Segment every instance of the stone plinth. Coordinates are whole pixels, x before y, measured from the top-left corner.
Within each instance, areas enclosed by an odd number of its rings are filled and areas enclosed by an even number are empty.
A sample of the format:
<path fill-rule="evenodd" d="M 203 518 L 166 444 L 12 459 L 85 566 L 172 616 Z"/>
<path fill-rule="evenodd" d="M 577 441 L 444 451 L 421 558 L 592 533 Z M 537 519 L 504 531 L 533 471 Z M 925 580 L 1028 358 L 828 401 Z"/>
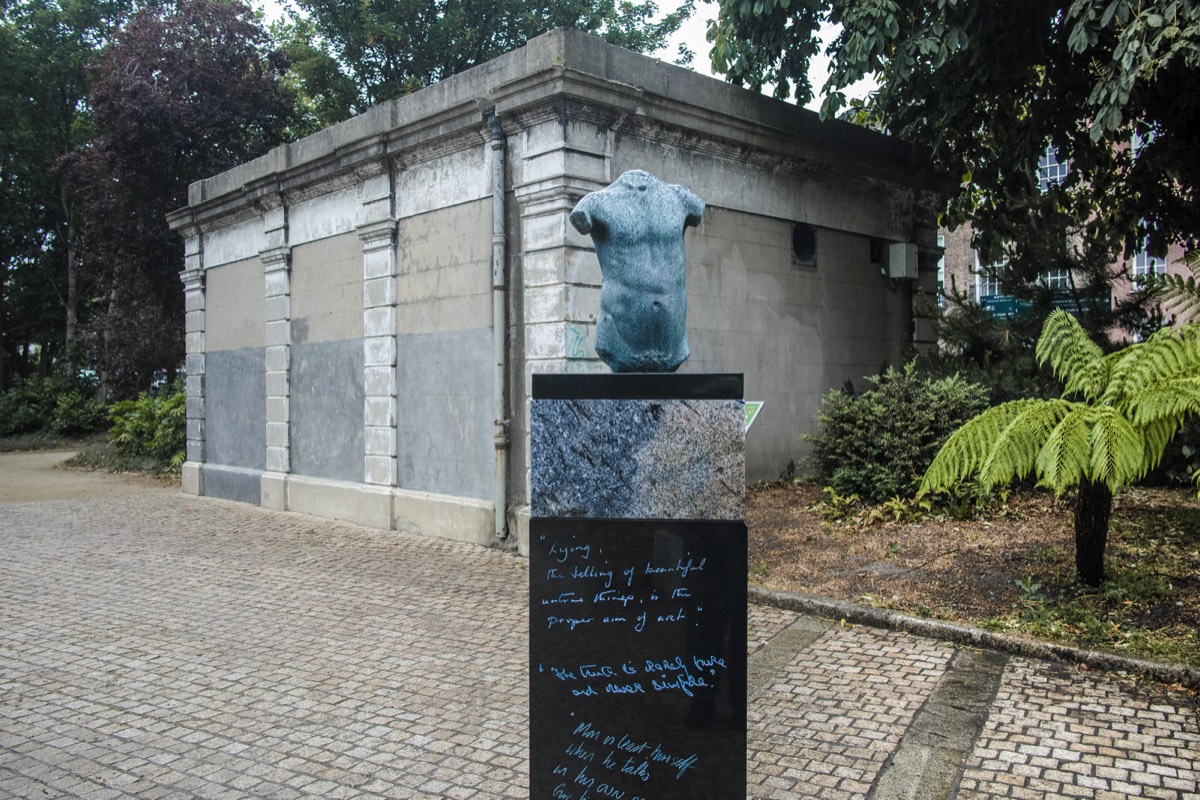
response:
<path fill-rule="evenodd" d="M 746 638 L 747 568 L 744 484 L 742 375 L 615 374 L 611 375 L 534 375 L 531 411 L 530 630 L 530 800 L 615 796 L 679 800 L 743 800 L 746 789 Z"/>

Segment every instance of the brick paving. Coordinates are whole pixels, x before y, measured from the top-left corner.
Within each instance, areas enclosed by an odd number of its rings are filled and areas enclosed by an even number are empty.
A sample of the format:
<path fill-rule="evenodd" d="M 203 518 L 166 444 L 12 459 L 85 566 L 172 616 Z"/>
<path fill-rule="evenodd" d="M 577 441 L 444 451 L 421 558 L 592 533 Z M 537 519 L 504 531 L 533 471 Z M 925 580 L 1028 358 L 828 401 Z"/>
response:
<path fill-rule="evenodd" d="M 1188 708 L 1157 687 L 1136 687 L 1105 676 L 1083 676 L 1024 659 L 1015 659 L 1008 667 L 984 730 L 966 764 L 958 797 L 962 800 L 1002 797 L 1020 798 L 1083 797 L 1111 800 L 1129 797 L 1176 799 L 1200 797 L 1200 734 L 1195 707 Z"/>
<path fill-rule="evenodd" d="M 779 799 L 814 796 L 833 800 L 865 797 L 879 771 L 900 741 L 918 709 L 935 686 L 954 650 L 947 645 L 881 630 L 835 626 L 813 646 L 797 654 L 776 680 L 753 697 L 749 709 L 749 796 Z"/>
<path fill-rule="evenodd" d="M 526 577 L 524 560 L 505 553 L 218 501 L 173 494 L 0 505 L 0 797 L 172 798 L 309 797 L 454 798 L 527 798 Z M 1039 661 L 1010 660 L 991 713 L 964 766 L 957 797 L 1162 797 L 1196 800 L 1200 729 L 1192 697 L 1107 676 L 1082 676 Z M 951 664 L 953 645 L 894 632 L 833 624 L 785 659 L 750 699 L 749 798 L 869 798 L 880 772 Z M 795 613 L 757 606 L 750 611 L 749 646 L 756 653 L 798 621 Z"/>

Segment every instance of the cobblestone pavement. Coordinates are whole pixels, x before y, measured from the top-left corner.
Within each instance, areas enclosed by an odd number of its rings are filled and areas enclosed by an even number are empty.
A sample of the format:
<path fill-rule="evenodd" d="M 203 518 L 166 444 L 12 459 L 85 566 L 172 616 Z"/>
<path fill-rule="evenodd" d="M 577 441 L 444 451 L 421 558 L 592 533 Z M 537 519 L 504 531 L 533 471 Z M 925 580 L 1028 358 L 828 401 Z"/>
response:
<path fill-rule="evenodd" d="M 526 562 L 511 554 L 178 494 L 158 495 L 0 505 L 0 797 L 260 798 L 264 797 L 526 798 L 527 794 Z M 750 613 L 753 689 L 750 699 L 749 798 L 879 798 L 893 796 L 897 784 L 914 797 L 932 797 L 928 775 L 904 765 L 953 760 L 945 792 L 960 798 L 1039 797 L 1154 797 L 1196 800 L 1200 736 L 1196 707 L 1189 695 L 1108 676 L 1084 676 L 1044 662 L 996 657 L 979 668 L 996 672 L 977 723 L 954 716 L 962 706 L 951 691 L 963 654 L 950 644 L 864 627 L 848 627 L 756 605 Z M 971 730 L 938 743 L 936 731 Z"/>

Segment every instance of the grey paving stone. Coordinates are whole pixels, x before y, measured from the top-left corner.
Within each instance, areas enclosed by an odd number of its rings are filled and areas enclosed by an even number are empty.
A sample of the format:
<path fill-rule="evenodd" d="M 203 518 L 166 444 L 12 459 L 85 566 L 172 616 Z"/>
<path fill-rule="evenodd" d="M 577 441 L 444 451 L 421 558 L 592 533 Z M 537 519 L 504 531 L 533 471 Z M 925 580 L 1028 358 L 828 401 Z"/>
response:
<path fill-rule="evenodd" d="M 163 494 L 0 506 L 0 797 L 342 797 L 527 799 L 526 573 L 524 561 L 510 554 L 204 498 Z M 768 668 L 757 680 L 750 707 L 748 798 L 865 798 L 951 666 L 955 646 L 891 631 L 809 621 L 792 612 L 754 605 L 750 610 L 748 646 Z M 956 789 L 958 798 L 1142 796 L 1197 800 L 1200 727 L 1191 697 L 1106 676 L 1082 676 L 1039 661 L 1011 659 L 979 739 L 971 745 Z"/>

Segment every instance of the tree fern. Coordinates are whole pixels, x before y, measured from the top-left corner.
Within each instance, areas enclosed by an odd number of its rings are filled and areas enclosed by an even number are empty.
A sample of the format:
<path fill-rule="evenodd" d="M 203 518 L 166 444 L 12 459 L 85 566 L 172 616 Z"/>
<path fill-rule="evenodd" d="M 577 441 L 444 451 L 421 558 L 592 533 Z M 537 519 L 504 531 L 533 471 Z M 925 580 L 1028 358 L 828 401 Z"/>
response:
<path fill-rule="evenodd" d="M 1032 399 L 1025 399 L 1008 402 L 986 410 L 966 423 L 950 436 L 936 456 L 927 471 L 918 493 L 923 494 L 938 488 L 954 486 L 979 471 L 987 461 L 992 449 L 992 444 L 1022 412 L 1046 401 Z"/>
<path fill-rule="evenodd" d="M 1153 386 L 1167 384 L 1192 375 L 1200 375 L 1200 351 L 1189 327 L 1183 330 L 1169 328 L 1158 331 L 1146 341 L 1123 349 L 1105 358 L 1108 363 L 1108 382 L 1100 399 L 1102 404 L 1117 405 Z"/>
<path fill-rule="evenodd" d="M 1160 420 L 1169 419 L 1181 420 L 1187 415 L 1200 415 L 1200 375 L 1189 378 L 1180 378 L 1173 381 L 1159 383 L 1148 387 L 1126 399 L 1123 405 L 1135 425 L 1146 426 Z"/>
<path fill-rule="evenodd" d="M 1015 479 L 1024 479 L 1036 466 L 1038 453 L 1049 436 L 1065 417 L 1077 406 L 1064 400 L 1034 401 L 1026 405 L 996 437 L 983 463 L 978 470 L 980 483 L 989 488 L 998 485 L 1006 485 Z"/>
<path fill-rule="evenodd" d="M 1113 493 L 1142 478 L 1146 472 L 1145 445 L 1142 433 L 1118 411 L 1110 406 L 1092 407 L 1091 444 L 1090 451 L 1091 455 L 1088 476 L 1093 482 L 1103 481 Z"/>
<path fill-rule="evenodd" d="M 1089 338 L 1074 317 L 1057 310 L 1047 318 L 1036 351 L 1039 362 L 1050 367 L 1064 386 L 1063 398 L 1014 400 L 984 411 L 952 434 L 935 458 L 922 481 L 920 494 L 951 487 L 972 476 L 987 488 L 1035 473 L 1039 483 L 1060 495 L 1076 489 L 1076 562 L 1081 580 L 1095 586 L 1103 580 L 1103 557 L 1112 493 L 1136 481 L 1160 463 L 1164 451 L 1186 417 L 1200 414 L 1200 325 L 1160 331 L 1147 340 L 1107 355 Z M 1193 476 L 1200 488 L 1199 471 Z"/>
<path fill-rule="evenodd" d="M 1036 469 L 1040 484 L 1047 486 L 1060 495 L 1070 488 L 1079 484 L 1082 479 L 1089 476 L 1091 462 L 1090 407 L 1081 404 L 1072 409 L 1055 427 L 1045 441 L 1036 460 Z"/>

